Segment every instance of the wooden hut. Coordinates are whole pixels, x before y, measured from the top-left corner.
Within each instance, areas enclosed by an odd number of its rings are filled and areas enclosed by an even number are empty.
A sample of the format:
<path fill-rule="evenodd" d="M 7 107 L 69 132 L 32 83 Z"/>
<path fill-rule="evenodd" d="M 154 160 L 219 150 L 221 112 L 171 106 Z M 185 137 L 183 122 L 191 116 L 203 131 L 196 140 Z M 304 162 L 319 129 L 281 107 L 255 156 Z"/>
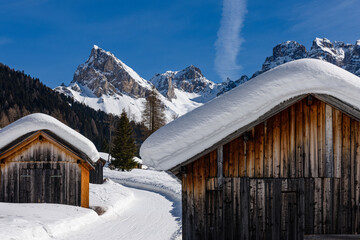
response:
<path fill-rule="evenodd" d="M 141 150 L 142 158 L 147 165 L 171 171 L 182 180 L 182 207 L 183 239 L 303 239 L 304 235 L 347 234 L 356 234 L 360 232 L 360 103 L 360 78 L 330 64 L 316 60 L 299 60 L 281 66 L 254 79 L 177 120 L 171 125 L 165 126 L 147 140 Z M 221 124 L 214 114 L 224 114 Z M 179 129 L 180 136 L 172 135 L 173 129 Z M 195 126 L 189 126 L 188 122 L 193 122 Z"/>
<path fill-rule="evenodd" d="M 102 158 L 101 158 L 94 164 L 95 166 L 96 167 L 92 170 L 90 170 L 90 183 L 97 184 L 102 184 L 104 179 L 103 178 L 103 168 L 106 163 L 106 160 Z"/>
<path fill-rule="evenodd" d="M 23 203 L 53 203 L 66 204 L 85 207 L 89 207 L 89 170 L 94 169 L 93 165 L 97 157 L 96 153 L 96 149 L 91 142 L 81 135 L 53 118 L 44 114 L 33 114 L 27 116 L 0 130 L 0 201 L 4 202 Z"/>

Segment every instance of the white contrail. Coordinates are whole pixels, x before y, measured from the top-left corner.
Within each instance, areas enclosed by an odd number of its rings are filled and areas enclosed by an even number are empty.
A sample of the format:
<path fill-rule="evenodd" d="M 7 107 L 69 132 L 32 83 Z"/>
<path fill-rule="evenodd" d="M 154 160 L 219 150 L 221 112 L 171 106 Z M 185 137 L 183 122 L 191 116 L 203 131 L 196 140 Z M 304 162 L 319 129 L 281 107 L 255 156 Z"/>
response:
<path fill-rule="evenodd" d="M 240 35 L 241 28 L 242 28 L 245 15 L 247 11 L 246 8 L 246 0 L 223 0 L 222 17 L 220 27 L 217 34 L 217 40 L 215 43 L 216 52 L 215 65 L 215 69 L 220 76 L 223 81 L 228 77 L 234 80 L 239 78 L 239 71 L 241 70 L 241 66 L 236 63 L 236 59 L 242 43 L 243 39 Z"/>

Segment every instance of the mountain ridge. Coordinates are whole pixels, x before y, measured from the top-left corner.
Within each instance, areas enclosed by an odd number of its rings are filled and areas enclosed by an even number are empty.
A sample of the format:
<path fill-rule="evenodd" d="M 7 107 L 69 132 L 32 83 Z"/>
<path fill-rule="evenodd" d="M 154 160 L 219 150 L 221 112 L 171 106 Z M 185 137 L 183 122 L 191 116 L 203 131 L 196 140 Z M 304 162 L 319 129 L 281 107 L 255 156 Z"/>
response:
<path fill-rule="evenodd" d="M 149 80 L 144 79 L 132 69 L 110 52 L 106 51 L 95 45 L 94 46 L 87 61 L 79 65 L 69 86 L 58 86 L 55 90 L 66 95 L 95 109 L 119 115 L 123 109 L 128 112 L 130 118 L 138 122 L 142 121 L 142 111 L 146 96 L 154 86 L 158 92 L 161 100 L 165 106 L 167 122 L 190 111 L 197 107 L 263 73 L 284 63 L 304 58 L 316 58 L 332 63 L 360 77 L 360 39 L 354 44 L 346 44 L 342 42 L 332 42 L 326 38 L 315 38 L 309 51 L 306 50 L 305 46 L 295 41 L 287 41 L 276 45 L 273 49 L 273 54 L 265 59 L 261 69 L 255 72 L 250 78 L 245 75 L 236 80 L 228 79 L 221 83 L 215 83 L 205 77 L 198 67 L 191 65 L 179 71 L 168 71 L 156 74 Z"/>

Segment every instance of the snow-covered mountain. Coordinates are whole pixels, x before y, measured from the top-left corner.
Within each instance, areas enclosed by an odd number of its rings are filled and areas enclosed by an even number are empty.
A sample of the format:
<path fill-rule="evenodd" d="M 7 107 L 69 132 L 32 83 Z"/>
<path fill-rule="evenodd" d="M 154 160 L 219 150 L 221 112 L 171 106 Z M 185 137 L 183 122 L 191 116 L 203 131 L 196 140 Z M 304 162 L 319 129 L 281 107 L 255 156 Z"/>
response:
<path fill-rule="evenodd" d="M 206 78 L 202 73 L 200 69 L 192 65 L 180 71 L 167 71 L 161 74 L 155 74 L 149 81 L 144 79 L 133 70 L 111 53 L 98 47 L 94 46 L 87 61 L 78 67 L 69 86 L 58 86 L 55 90 L 65 94 L 95 109 L 119 115 L 124 108 L 132 120 L 141 121 L 145 98 L 154 86 L 160 94 L 161 100 L 166 107 L 166 115 L 169 122 L 176 116 L 180 116 L 200 106 L 214 98 L 232 89 L 249 80 L 245 74 L 237 80 L 227 80 L 221 83 L 215 83 Z M 261 70 L 254 73 L 251 78 L 282 64 L 291 61 L 304 58 L 314 58 L 323 60 L 334 64 L 360 76 L 360 39 L 354 45 L 341 42 L 331 42 L 325 38 L 315 38 L 309 52 L 304 46 L 295 41 L 288 41 L 273 47 L 273 55 L 266 58 Z"/>
<path fill-rule="evenodd" d="M 254 77 L 268 70 L 287 62 L 303 58 L 311 58 L 320 59 L 329 62 L 338 66 L 360 77 L 360 39 L 354 45 L 336 41 L 333 43 L 329 40 L 325 38 L 315 38 L 309 51 L 308 52 L 304 46 L 295 41 L 289 41 L 282 43 L 278 45 L 273 48 L 273 55 L 266 58 L 261 70 L 257 71 L 252 77 Z"/>
<path fill-rule="evenodd" d="M 200 69 L 192 65 L 180 71 L 168 71 L 162 74 L 157 74 L 149 81 L 142 78 L 133 70 L 111 53 L 102 49 L 95 45 L 92 50 L 88 60 L 83 64 L 79 65 L 69 86 L 58 86 L 55 90 L 68 96 L 95 109 L 119 115 L 123 109 L 127 112 L 130 117 L 136 121 L 141 121 L 142 110 L 144 106 L 145 98 L 151 90 L 153 86 L 159 91 L 161 100 L 166 107 L 166 116 L 169 121 L 190 111 L 197 107 L 247 80 L 247 77 L 234 81 L 228 80 L 222 84 L 217 84 L 207 79 L 202 74 Z"/>

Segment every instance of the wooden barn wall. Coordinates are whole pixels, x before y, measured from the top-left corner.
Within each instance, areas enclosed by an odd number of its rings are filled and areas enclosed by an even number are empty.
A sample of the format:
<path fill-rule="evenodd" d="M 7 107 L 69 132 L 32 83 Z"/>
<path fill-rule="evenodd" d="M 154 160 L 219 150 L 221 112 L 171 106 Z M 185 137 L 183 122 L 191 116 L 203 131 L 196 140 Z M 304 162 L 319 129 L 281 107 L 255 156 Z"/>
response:
<path fill-rule="evenodd" d="M 4 202 L 25 203 L 57 203 L 81 206 L 81 169 L 74 157 L 68 154 L 44 139 L 41 140 L 37 140 L 4 159 L 4 163 L 0 165 L 1 169 L 0 186 L 0 201 Z"/>
<path fill-rule="evenodd" d="M 182 176 L 183 220 L 183 239 L 302 239 L 302 234 L 360 233 L 360 127 L 359 122 L 338 110 L 315 98 L 310 101 L 305 98 L 253 128 L 246 133 L 223 146 L 223 174 L 217 172 L 218 167 L 216 150 L 187 165 Z M 290 191 L 283 189 L 284 181 L 292 181 L 298 187 Z M 297 219 L 287 219 L 292 213 L 287 206 L 296 205 Z M 292 222 L 296 222 L 297 229 L 295 233 L 283 226 Z M 280 188 L 276 189 L 276 178 L 280 180 Z M 244 208 L 238 208 L 244 200 Z M 272 212 L 276 210 L 280 213 L 276 216 Z M 279 195 L 274 195 L 272 191 L 278 191 Z M 274 201 L 274 197 L 282 200 Z M 244 215 L 247 210 L 248 216 Z"/>
<path fill-rule="evenodd" d="M 103 166 L 100 160 L 95 164 L 95 168 L 94 170 L 90 170 L 90 183 L 97 184 L 102 184 L 103 182 Z"/>

